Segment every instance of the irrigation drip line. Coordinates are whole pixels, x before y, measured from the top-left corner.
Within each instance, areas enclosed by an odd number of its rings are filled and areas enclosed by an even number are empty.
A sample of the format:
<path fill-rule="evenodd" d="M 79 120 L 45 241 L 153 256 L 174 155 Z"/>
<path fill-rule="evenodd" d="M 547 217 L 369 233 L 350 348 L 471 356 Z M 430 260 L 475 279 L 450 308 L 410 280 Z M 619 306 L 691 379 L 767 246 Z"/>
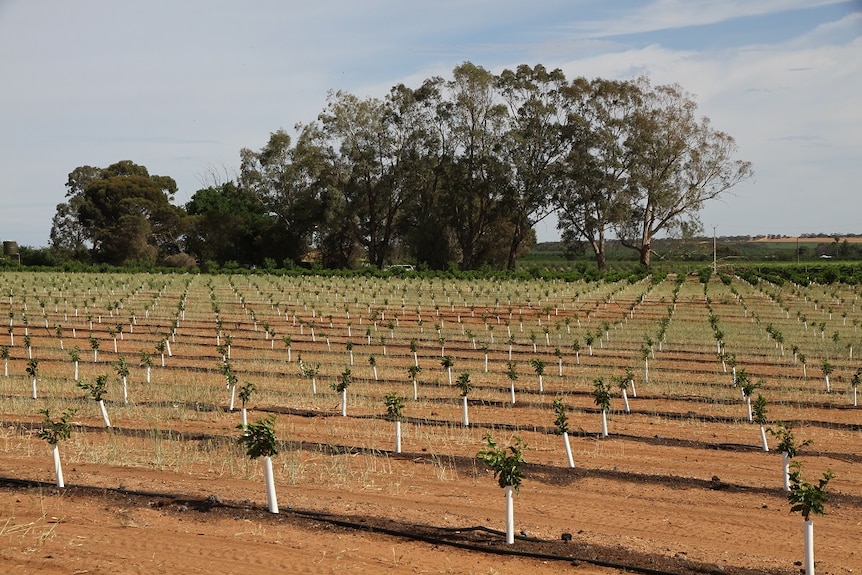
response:
<path fill-rule="evenodd" d="M 634 552 L 619 548 L 625 556 L 640 558 L 642 562 L 626 562 L 605 560 L 598 557 L 603 553 L 613 555 L 621 552 L 602 546 L 553 542 L 517 534 L 515 540 L 523 545 L 542 547 L 576 546 L 595 550 L 592 556 L 568 552 L 562 553 L 511 547 L 500 543 L 505 536 L 504 532 L 482 526 L 458 527 L 438 527 L 421 524 L 412 524 L 379 517 L 366 518 L 359 521 L 325 512 L 292 508 L 284 509 L 276 516 L 260 509 L 225 501 L 213 495 L 203 499 L 189 498 L 179 494 L 114 488 L 74 485 L 58 488 L 52 483 L 4 477 L 0 477 L 0 487 L 7 489 L 38 488 L 93 497 L 105 498 L 108 494 L 149 499 L 169 500 L 175 505 L 200 512 L 211 512 L 214 508 L 254 513 L 260 519 L 279 521 L 291 516 L 299 519 L 327 524 L 354 531 L 379 534 L 436 545 L 452 547 L 474 552 L 547 561 L 565 562 L 575 565 L 582 563 L 620 571 L 648 575 L 751 575 L 767 573 L 786 575 L 786 571 L 776 570 L 765 571 L 677 559 L 656 554 Z M 481 542 L 471 541 L 461 535 L 473 532 L 487 533 L 500 539 Z M 650 567 L 642 563 L 665 564 L 663 568 Z M 147 506 L 155 506 L 149 501 Z"/>
<path fill-rule="evenodd" d="M 628 471 L 561 467 L 543 463 L 526 463 L 524 469 L 527 477 L 538 482 L 553 485 L 568 485 L 588 477 L 610 479 L 639 484 L 646 483 L 698 489 L 719 490 L 737 493 L 756 493 L 784 498 L 787 494 L 779 488 L 760 487 L 724 482 L 715 476 L 709 480 L 690 477 L 650 474 Z M 424 452 L 406 452 L 398 453 L 388 450 L 327 443 L 286 440 L 278 440 L 278 447 L 281 452 L 300 450 L 312 453 L 322 453 L 330 455 L 355 455 L 362 454 L 374 457 L 383 455 L 395 459 L 423 463 L 436 457 L 466 473 L 476 473 L 476 458 L 462 455 L 437 455 Z M 98 433 L 111 433 L 130 437 L 149 438 L 156 436 L 166 440 L 207 442 L 211 445 L 236 445 L 236 437 L 227 435 L 133 428 L 93 426 L 76 426 L 76 428 Z M 830 499 L 847 505 L 862 506 L 862 496 L 837 493 L 831 493 Z M 852 463 L 857 461 L 847 454 L 807 450 L 799 454 L 828 457 Z M 0 421 L 1 426 L 14 426 L 32 431 L 40 428 L 40 422 L 18 422 Z M 636 442 L 651 438 L 630 438 Z M 738 446 L 753 450 L 750 446 Z M 862 456 L 854 456 L 861 462 Z M 667 441 L 655 439 L 659 443 Z"/>

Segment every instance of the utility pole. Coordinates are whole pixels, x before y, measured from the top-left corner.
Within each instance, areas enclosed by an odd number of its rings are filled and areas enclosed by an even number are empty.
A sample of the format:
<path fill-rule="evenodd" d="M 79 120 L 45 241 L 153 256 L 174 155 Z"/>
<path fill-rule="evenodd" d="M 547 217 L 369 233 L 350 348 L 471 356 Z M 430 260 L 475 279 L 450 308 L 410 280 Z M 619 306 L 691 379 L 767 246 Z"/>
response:
<path fill-rule="evenodd" d="M 716 226 L 713 226 L 713 273 L 717 275 L 717 253 L 716 232 Z"/>

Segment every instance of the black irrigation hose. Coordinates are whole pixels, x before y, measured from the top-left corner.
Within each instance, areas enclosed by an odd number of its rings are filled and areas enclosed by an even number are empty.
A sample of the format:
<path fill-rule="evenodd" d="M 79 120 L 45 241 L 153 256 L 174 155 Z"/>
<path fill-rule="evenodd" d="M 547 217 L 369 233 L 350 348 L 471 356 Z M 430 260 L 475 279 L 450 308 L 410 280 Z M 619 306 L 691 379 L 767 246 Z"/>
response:
<path fill-rule="evenodd" d="M 765 573 L 761 570 L 708 565 L 704 563 L 690 561 L 680 562 L 681 570 L 658 569 L 638 564 L 622 563 L 571 554 L 561 554 L 510 548 L 497 545 L 490 541 L 486 544 L 474 543 L 449 537 L 424 534 L 419 530 L 430 530 L 457 535 L 463 532 L 479 531 L 502 537 L 504 532 L 481 526 L 454 528 L 446 528 L 404 523 L 402 529 L 347 519 L 324 512 L 289 508 L 280 513 L 356 531 L 382 534 L 437 545 L 447 546 L 482 553 L 549 561 L 567 562 L 571 564 L 585 563 L 622 572 L 640 573 L 646 575 L 726 575 L 730 573 L 737 575 Z M 275 519 L 263 511 L 232 503 L 225 503 L 214 495 L 201 500 L 183 497 L 173 493 L 150 492 L 116 488 L 68 485 L 61 489 L 47 482 L 0 477 L 0 487 L 8 489 L 28 488 L 54 489 L 65 492 L 77 491 L 90 496 L 103 496 L 107 493 L 146 498 L 170 499 L 173 503 L 201 512 L 208 512 L 216 508 L 232 509 L 253 512 L 263 517 Z M 539 544 L 551 542 L 525 536 L 516 536 L 517 540 Z M 643 553 L 643 557 L 651 561 L 654 556 L 665 562 L 674 562 L 671 558 Z M 383 519 L 387 523 L 398 523 L 392 520 Z M 770 570 L 777 575 L 784 571 Z"/>

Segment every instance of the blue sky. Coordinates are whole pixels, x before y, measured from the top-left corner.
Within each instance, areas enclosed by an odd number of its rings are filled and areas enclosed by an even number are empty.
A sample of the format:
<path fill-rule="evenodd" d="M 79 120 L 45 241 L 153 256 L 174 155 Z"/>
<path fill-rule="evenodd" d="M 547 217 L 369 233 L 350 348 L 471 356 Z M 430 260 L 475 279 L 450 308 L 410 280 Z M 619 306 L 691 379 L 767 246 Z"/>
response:
<path fill-rule="evenodd" d="M 415 86 L 434 74 L 450 78 L 453 67 L 467 60 L 496 72 L 524 63 L 562 69 L 568 77 L 630 78 L 646 73 L 654 84 L 677 83 L 696 96 L 700 112 L 738 141 L 740 158 L 753 161 L 756 177 L 705 208 L 701 216 L 708 234 L 714 225 L 719 235 L 862 233 L 862 1 L 814 0 L 535 0 L 528 3 L 521 0 L 320 0 L 316 2 L 261 0 L 251 3 L 205 0 L 118 2 L 111 0 L 0 0 L 0 239 L 33 246 L 47 246 L 52 216 L 64 197 L 67 174 L 80 165 L 105 166 L 125 158 L 178 181 L 177 203 L 186 203 L 213 171 L 231 174 L 238 168 L 240 148 L 261 148 L 271 132 L 313 120 L 323 108 L 328 90 L 345 90 L 361 96 L 384 96 L 395 83 Z M 541 241 L 557 238 L 553 219 L 536 227 Z"/>

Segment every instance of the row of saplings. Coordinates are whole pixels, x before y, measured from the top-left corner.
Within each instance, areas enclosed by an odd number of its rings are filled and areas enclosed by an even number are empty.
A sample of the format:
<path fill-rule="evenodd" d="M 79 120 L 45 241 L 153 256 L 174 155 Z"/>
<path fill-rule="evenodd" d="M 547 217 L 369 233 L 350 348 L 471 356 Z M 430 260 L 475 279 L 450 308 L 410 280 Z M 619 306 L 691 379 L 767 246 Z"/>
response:
<path fill-rule="evenodd" d="M 827 484 L 833 477 L 831 470 L 827 470 L 817 484 L 807 483 L 802 476 L 801 464 L 797 461 L 791 462 L 800 448 L 811 444 L 811 440 L 807 440 L 797 445 L 792 429 L 779 422 L 776 427 L 766 430 L 778 439 L 777 449 L 782 455 L 784 489 L 788 494 L 792 512 L 800 512 L 803 517 L 805 575 L 814 575 L 813 526 L 810 513 L 823 515 Z M 274 421 L 272 417 L 248 423 L 246 405 L 255 389 L 254 383 L 248 382 L 239 388 L 239 396 L 242 403 L 242 423 L 236 427 L 242 432 L 238 439 L 251 459 L 263 458 L 268 511 L 272 513 L 279 513 L 271 458 L 278 453 Z M 513 444 L 505 448 L 500 448 L 489 434 L 485 434 L 485 445 L 477 454 L 478 460 L 492 470 L 500 485 L 505 490 L 506 510 L 506 543 L 514 544 L 514 511 L 513 494 L 518 491 L 523 478 L 523 453 L 527 446 L 518 436 L 513 436 Z M 58 420 L 52 420 L 49 409 L 39 412 L 45 417 L 38 436 L 52 445 L 57 487 L 65 487 L 58 446 L 59 442 L 70 437 L 75 409 L 66 409 Z M 560 399 L 554 399 L 555 432 L 563 437 L 566 456 L 570 468 L 575 467 L 570 446 L 567 408 Z M 106 428 L 111 426 L 103 399 L 107 385 L 107 376 L 97 376 L 95 382 L 80 381 L 76 384 L 98 403 Z M 401 453 L 401 427 L 404 399 L 393 393 L 385 396 L 386 416 L 396 423 L 395 452 Z M 610 410 L 611 390 L 600 378 L 595 380 L 593 397 L 602 414 L 602 436 L 608 436 L 606 414 Z M 756 386 L 748 386 L 743 374 L 742 388 L 749 407 L 749 420 L 761 424 L 764 450 L 768 450 L 762 425 L 765 421 L 765 401 L 760 395 L 752 408 L 749 398 Z M 463 400 L 463 425 L 469 426 L 466 397 L 472 387 L 468 373 L 464 373 L 456 380 Z M 351 382 L 351 374 L 348 368 L 331 387 L 342 395 L 342 415 L 346 415 L 346 390 Z M 231 391 L 231 404 L 229 409 L 233 411 L 233 390 L 238 383 L 228 367 L 226 375 L 227 384 Z M 27 373 L 35 379 L 37 366 L 31 365 Z"/>

